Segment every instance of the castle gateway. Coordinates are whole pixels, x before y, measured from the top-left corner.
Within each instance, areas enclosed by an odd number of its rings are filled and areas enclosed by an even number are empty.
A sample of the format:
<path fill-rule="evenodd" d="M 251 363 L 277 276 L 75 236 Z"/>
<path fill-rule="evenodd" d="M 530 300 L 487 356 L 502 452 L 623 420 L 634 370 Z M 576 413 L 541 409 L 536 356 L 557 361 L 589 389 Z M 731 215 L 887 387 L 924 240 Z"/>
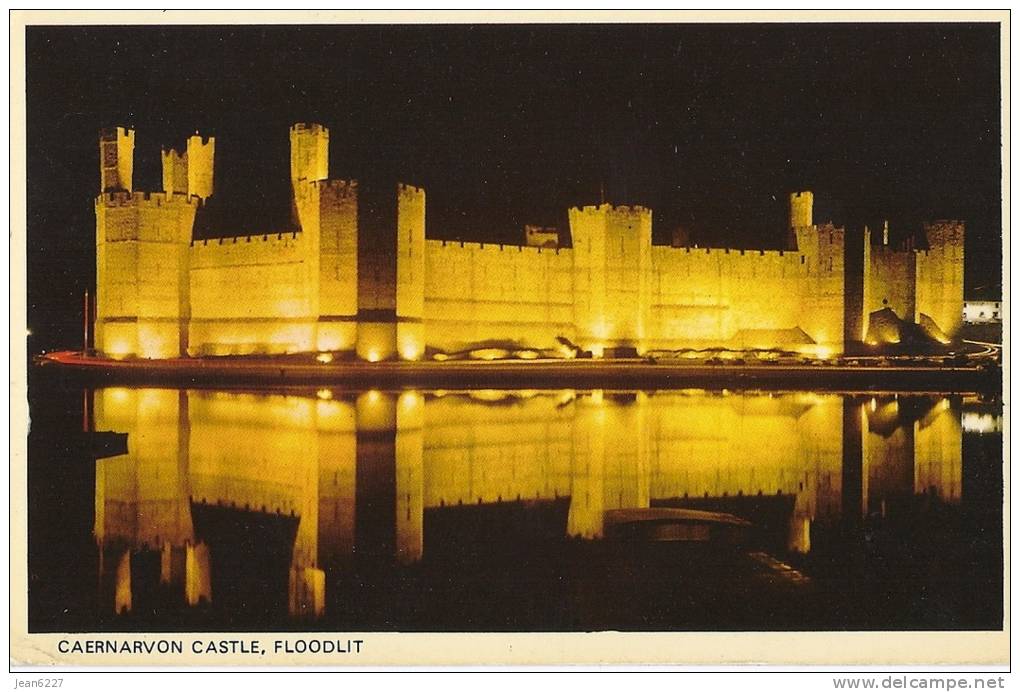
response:
<path fill-rule="evenodd" d="M 514 246 L 432 240 L 425 237 L 426 191 L 403 183 L 385 191 L 360 190 L 356 181 L 328 179 L 329 130 L 318 124 L 295 124 L 290 131 L 293 199 L 299 231 L 196 241 L 192 235 L 197 211 L 213 193 L 214 139 L 192 136 L 183 152 L 163 151 L 163 192 L 136 192 L 132 186 L 134 131 L 121 127 L 103 132 L 100 139 L 101 195 L 96 199 L 97 289 L 95 348 L 108 357 L 170 358 L 179 356 L 351 352 L 366 360 L 422 359 L 428 351 L 452 353 L 491 343 L 507 343 L 523 349 L 552 350 L 569 343 L 600 356 L 609 349 L 640 353 L 691 348 L 782 349 L 822 355 L 841 352 L 863 343 L 897 342 L 902 324 L 913 323 L 929 337 L 945 344 L 958 338 L 963 308 L 963 223 L 949 220 L 924 226 L 926 247 L 891 249 L 886 241 L 874 245 L 868 231 L 856 235 L 829 224 L 813 224 L 811 192 L 790 195 L 790 227 L 794 248 L 786 251 L 653 246 L 651 209 L 603 205 L 569 209 L 570 249 L 547 242 Z"/>

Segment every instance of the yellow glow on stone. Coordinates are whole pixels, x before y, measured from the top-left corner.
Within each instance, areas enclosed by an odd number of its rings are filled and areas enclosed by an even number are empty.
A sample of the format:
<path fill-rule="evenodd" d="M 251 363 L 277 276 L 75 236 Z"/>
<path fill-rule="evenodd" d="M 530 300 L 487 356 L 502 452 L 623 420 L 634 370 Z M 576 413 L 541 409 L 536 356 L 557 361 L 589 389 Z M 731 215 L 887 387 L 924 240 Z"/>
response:
<path fill-rule="evenodd" d="M 405 344 L 401 349 L 400 354 L 402 359 L 407 360 L 417 360 L 421 354 L 420 350 L 415 346 L 411 344 Z"/>
<path fill-rule="evenodd" d="M 107 345 L 105 351 L 108 356 L 114 359 L 122 359 L 127 357 L 131 354 L 131 349 L 129 345 L 126 341 L 118 340 Z"/>
<path fill-rule="evenodd" d="M 328 389 L 319 389 L 316 393 L 317 397 L 322 400 L 328 400 L 332 399 L 332 391 Z"/>
<path fill-rule="evenodd" d="M 317 354 L 316 360 L 321 363 L 325 364 L 329 363 L 333 361 L 333 355 L 330 353 L 325 352 Z"/>
<path fill-rule="evenodd" d="M 128 388 L 118 387 L 108 388 L 106 391 L 110 397 L 111 400 L 116 403 L 121 404 L 125 403 L 129 398 L 129 392 Z"/>

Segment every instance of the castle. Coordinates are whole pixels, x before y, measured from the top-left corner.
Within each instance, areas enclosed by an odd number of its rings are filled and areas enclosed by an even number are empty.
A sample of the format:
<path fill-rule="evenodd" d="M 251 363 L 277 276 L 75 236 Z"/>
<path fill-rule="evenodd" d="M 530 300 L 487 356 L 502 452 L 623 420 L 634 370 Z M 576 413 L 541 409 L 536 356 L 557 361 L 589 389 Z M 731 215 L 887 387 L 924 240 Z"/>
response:
<path fill-rule="evenodd" d="M 321 352 L 353 352 L 366 361 L 423 359 L 428 352 L 452 353 L 494 343 L 511 343 L 522 349 L 553 350 L 567 344 L 595 355 L 703 348 L 780 349 L 823 355 L 845 352 L 863 344 L 899 341 L 901 323 L 912 323 L 943 344 L 958 338 L 963 306 L 963 223 L 949 220 L 925 225 L 923 247 L 890 248 L 886 231 L 882 243 L 873 243 L 867 228 L 861 234 L 813 221 L 811 192 L 790 195 L 791 250 L 780 251 L 661 246 L 652 244 L 652 213 L 650 209 L 604 204 L 568 210 L 571 247 L 559 247 L 549 230 L 530 228 L 524 246 L 432 240 L 425 237 L 426 191 L 404 183 L 382 191 L 328 178 L 329 130 L 318 124 L 295 124 L 290 130 L 290 173 L 298 231 L 203 240 L 193 239 L 196 214 L 213 193 L 214 139 L 192 135 L 183 151 L 162 151 L 163 192 L 138 192 L 132 187 L 134 131 L 119 126 L 100 135 L 101 194 L 96 198 L 97 286 L 95 349 L 110 358 Z"/>

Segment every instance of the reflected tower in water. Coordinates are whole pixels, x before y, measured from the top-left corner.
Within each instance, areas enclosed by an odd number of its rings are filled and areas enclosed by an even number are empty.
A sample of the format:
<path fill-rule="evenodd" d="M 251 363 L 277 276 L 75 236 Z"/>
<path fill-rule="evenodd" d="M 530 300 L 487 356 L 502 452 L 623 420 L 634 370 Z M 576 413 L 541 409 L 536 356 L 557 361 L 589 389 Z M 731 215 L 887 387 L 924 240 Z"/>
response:
<path fill-rule="evenodd" d="M 430 528 L 454 516 L 485 529 L 489 509 L 506 505 L 538 509 L 545 532 L 583 541 L 604 538 L 606 511 L 663 507 L 723 507 L 735 515 L 770 502 L 781 509 L 777 541 L 789 553 L 810 553 L 814 525 L 859 524 L 868 514 L 885 514 L 890 504 L 923 493 L 953 504 L 961 498 L 962 455 L 960 401 L 946 397 L 860 396 L 806 393 L 498 391 L 444 392 L 362 392 L 254 393 L 239 391 L 107 388 L 94 392 L 94 428 L 128 433 L 128 454 L 97 461 L 94 531 L 100 554 L 100 585 L 113 610 L 124 613 L 150 601 L 241 610 L 254 606 L 284 618 L 316 618 L 326 611 L 328 585 L 359 561 L 411 566 L 429 557 Z"/>

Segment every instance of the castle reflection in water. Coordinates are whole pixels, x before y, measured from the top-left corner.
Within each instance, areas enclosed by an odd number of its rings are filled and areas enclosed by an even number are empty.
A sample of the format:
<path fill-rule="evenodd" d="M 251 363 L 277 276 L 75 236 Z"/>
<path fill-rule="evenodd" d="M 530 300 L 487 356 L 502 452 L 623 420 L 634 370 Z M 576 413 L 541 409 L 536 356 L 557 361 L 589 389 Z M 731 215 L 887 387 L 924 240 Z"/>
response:
<path fill-rule="evenodd" d="M 266 564 L 243 564 L 245 548 L 268 543 L 280 546 L 271 560 L 287 573 L 289 616 L 311 619 L 324 613 L 328 575 L 361 554 L 379 554 L 397 563 L 412 564 L 428 555 L 425 514 L 470 511 L 502 503 L 566 503 L 565 523 L 554 530 L 579 539 L 601 539 L 606 510 L 649 507 L 687 499 L 777 497 L 786 500 L 784 540 L 788 551 L 810 553 L 813 526 L 884 510 L 887 500 L 920 494 L 935 495 L 946 503 L 958 503 L 961 495 L 962 435 L 959 397 L 787 393 L 554 391 L 380 392 L 345 393 L 329 390 L 278 393 L 161 389 L 107 388 L 93 391 L 93 429 L 128 432 L 128 453 L 96 462 L 94 535 L 99 549 L 99 577 L 106 601 L 117 612 L 130 612 L 139 592 L 159 587 L 182 604 L 215 603 L 223 574 L 270 569 Z"/>

